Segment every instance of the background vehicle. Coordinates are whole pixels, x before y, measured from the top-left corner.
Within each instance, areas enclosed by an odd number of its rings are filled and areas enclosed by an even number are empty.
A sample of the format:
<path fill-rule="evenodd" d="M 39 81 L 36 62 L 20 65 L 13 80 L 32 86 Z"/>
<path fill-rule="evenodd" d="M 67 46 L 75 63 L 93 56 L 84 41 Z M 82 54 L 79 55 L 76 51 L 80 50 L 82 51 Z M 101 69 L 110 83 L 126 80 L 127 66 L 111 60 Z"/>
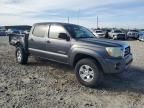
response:
<path fill-rule="evenodd" d="M 18 34 L 21 35 L 26 33 L 22 30 L 14 29 L 8 29 L 7 33 L 8 35 L 11 34 Z"/>
<path fill-rule="evenodd" d="M 130 46 L 125 43 L 120 42 L 111 40 L 99 39 L 95 38 L 95 37 L 92 32 L 85 28 L 81 26 L 71 24 L 63 23 L 36 23 L 38 24 L 34 24 L 29 35 L 15 35 L 13 34 L 9 36 L 9 38 L 10 44 L 16 46 L 16 61 L 21 64 L 27 64 L 28 58 L 31 55 L 50 60 L 69 65 L 73 67 L 74 67 L 76 76 L 79 82 L 84 85 L 90 87 L 94 87 L 98 85 L 102 81 L 102 77 L 104 74 L 119 73 L 125 70 L 132 61 L 132 55 L 130 50 Z"/>
<path fill-rule="evenodd" d="M 101 30 L 94 30 L 93 33 L 97 38 L 104 38 L 105 36 L 104 32 Z"/>
<path fill-rule="evenodd" d="M 138 39 L 139 35 L 139 32 L 136 30 L 130 30 L 129 32 L 128 30 L 127 37 L 128 38 L 133 38 Z"/>
<path fill-rule="evenodd" d="M 6 30 L 4 29 L 0 29 L 0 36 L 6 36 Z"/>
<path fill-rule="evenodd" d="M 126 40 L 127 38 L 126 34 L 121 31 L 122 30 L 112 29 L 110 33 L 109 31 L 109 37 L 113 39 L 121 39 Z"/>
<path fill-rule="evenodd" d="M 144 41 L 144 31 L 140 31 L 139 34 L 139 38 L 138 38 L 140 41 Z"/>
<path fill-rule="evenodd" d="M 24 34 L 29 34 L 30 32 L 30 30 L 26 30 L 25 29 Z"/>
<path fill-rule="evenodd" d="M 104 29 L 103 32 L 104 30 L 105 38 L 109 38 L 109 32 L 111 32 L 111 30 L 109 29 Z"/>

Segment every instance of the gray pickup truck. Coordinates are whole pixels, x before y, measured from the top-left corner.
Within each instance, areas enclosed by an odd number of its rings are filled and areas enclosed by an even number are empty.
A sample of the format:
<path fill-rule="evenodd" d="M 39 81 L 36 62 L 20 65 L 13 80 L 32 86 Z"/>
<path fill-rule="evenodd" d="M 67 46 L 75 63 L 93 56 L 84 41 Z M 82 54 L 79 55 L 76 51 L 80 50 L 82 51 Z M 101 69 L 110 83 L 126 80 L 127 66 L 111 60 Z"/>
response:
<path fill-rule="evenodd" d="M 133 60 L 130 48 L 130 46 L 125 43 L 117 41 L 101 39 L 97 39 L 93 34 L 93 33 L 84 27 L 78 25 L 63 23 L 54 23 L 50 22 L 52 23 L 40 23 L 34 24 L 31 30 L 29 35 L 12 35 L 12 33 L 9 37 L 9 40 L 10 44 L 16 47 L 16 61 L 21 64 L 27 64 L 28 58 L 30 56 L 35 56 L 41 58 L 46 59 L 57 62 L 70 65 L 70 66 L 74 67 L 75 73 L 77 78 L 80 83 L 86 86 L 91 87 L 96 87 L 102 80 L 104 74 L 108 74 L 117 73 L 123 72 Z"/>

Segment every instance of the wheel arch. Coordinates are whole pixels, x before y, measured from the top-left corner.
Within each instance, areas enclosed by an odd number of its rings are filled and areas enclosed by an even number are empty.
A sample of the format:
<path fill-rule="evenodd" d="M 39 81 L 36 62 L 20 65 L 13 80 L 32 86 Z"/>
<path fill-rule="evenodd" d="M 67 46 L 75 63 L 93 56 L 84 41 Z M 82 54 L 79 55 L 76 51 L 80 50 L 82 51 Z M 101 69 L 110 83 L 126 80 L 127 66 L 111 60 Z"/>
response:
<path fill-rule="evenodd" d="M 101 63 L 100 62 L 99 58 L 89 54 L 83 53 L 78 53 L 76 54 L 75 55 L 73 59 L 73 61 L 71 65 L 74 67 L 75 67 L 75 66 L 79 60 L 86 58 L 88 58 L 93 60 L 97 63 L 96 64 L 103 73 L 103 68 Z"/>
<path fill-rule="evenodd" d="M 23 44 L 21 42 L 17 42 L 15 45 L 16 49 L 18 47 L 23 47 Z"/>

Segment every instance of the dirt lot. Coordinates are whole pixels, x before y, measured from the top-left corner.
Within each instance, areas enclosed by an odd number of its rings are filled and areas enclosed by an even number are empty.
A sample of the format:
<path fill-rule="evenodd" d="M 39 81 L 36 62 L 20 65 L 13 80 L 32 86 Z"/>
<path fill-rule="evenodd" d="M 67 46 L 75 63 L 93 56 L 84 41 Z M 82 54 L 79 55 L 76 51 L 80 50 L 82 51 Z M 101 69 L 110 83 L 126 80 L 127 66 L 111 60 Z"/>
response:
<path fill-rule="evenodd" d="M 37 62 L 31 57 L 27 66 L 19 65 L 15 63 L 15 53 L 14 55 L 15 48 L 8 45 L 7 41 L 8 40 L 0 37 L 0 108 L 89 108 L 140 108 L 144 107 L 144 43 L 135 40 L 127 41 L 131 46 L 134 57 L 134 61 L 130 68 L 125 72 L 119 75 L 112 75 L 114 76 L 108 75 L 106 76 L 104 81 L 99 88 L 95 89 L 87 88 L 80 85 L 76 79 L 74 73 L 73 75 L 73 70 L 68 67 L 61 64 L 57 64 L 52 62 Z"/>

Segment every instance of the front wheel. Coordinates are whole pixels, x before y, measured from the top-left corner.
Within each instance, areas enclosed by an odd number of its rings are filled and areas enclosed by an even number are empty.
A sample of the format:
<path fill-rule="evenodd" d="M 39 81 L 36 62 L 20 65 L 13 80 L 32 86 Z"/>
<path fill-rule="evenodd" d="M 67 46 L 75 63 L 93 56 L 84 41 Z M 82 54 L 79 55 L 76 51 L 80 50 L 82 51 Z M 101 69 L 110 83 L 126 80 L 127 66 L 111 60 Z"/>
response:
<path fill-rule="evenodd" d="M 17 63 L 22 64 L 27 64 L 28 58 L 28 53 L 27 55 L 22 47 L 17 47 L 16 50 L 16 59 Z"/>
<path fill-rule="evenodd" d="M 75 70 L 76 76 L 79 82 L 83 85 L 89 87 L 97 87 L 100 83 L 101 82 L 103 77 L 102 77 L 103 75 L 98 66 L 96 62 L 92 59 L 88 59 L 90 58 L 86 59 L 83 59 L 78 62 L 75 67 Z"/>

